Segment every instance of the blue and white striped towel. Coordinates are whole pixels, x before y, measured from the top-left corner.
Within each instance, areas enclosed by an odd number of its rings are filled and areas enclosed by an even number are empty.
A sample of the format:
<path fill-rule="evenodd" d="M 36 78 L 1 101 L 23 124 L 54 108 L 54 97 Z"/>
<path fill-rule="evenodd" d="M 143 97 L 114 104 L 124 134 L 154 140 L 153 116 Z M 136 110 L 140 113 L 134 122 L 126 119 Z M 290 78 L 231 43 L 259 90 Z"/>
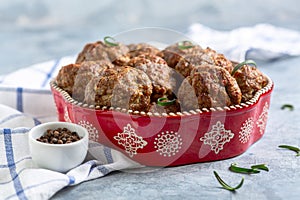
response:
<path fill-rule="evenodd" d="M 88 156 L 85 163 L 65 174 L 43 169 L 37 169 L 31 159 L 27 142 L 27 134 L 30 128 L 42 122 L 57 120 L 56 115 L 56 110 L 49 86 L 49 82 L 57 73 L 61 66 L 71 63 L 75 61 L 75 56 L 71 56 L 31 66 L 2 77 L 1 76 L 0 89 L 0 199 L 37 199 L 39 200 L 48 199 L 61 189 L 67 186 L 75 185 L 81 182 L 101 177 L 115 170 L 123 170 L 133 168 L 141 168 L 142 166 L 137 163 L 132 161 L 122 154 L 114 150 L 96 143 L 90 143 Z M 226 32 L 217 31 L 204 26 L 200 24 L 194 24 L 190 28 L 187 34 L 193 40 L 200 43 L 203 47 L 208 46 L 224 54 L 233 60 L 239 61 L 243 60 L 247 57 L 262 59 L 268 61 L 287 56 L 296 56 L 300 55 L 300 33 L 294 31 L 263 24 L 252 27 L 242 28 Z"/>
<path fill-rule="evenodd" d="M 74 56 L 63 57 L 63 58 L 42 63 L 37 64 L 26 68 L 21 69 L 7 75 L 1 77 L 0 88 L 0 103 L 11 107 L 17 110 L 35 118 L 38 119 L 42 122 L 52 121 L 57 119 L 56 115 L 56 111 L 54 101 L 50 89 L 49 83 L 57 74 L 61 66 L 74 62 L 75 58 Z"/>
<path fill-rule="evenodd" d="M 64 187 L 78 184 L 82 182 L 101 177 L 113 171 L 118 170 L 137 168 L 141 168 L 141 165 L 129 159 L 119 152 L 97 143 L 90 142 L 88 155 L 85 162 L 81 165 L 71 170 L 65 174 L 43 169 L 37 168 L 31 158 L 28 145 L 28 132 L 30 128 L 40 123 L 39 121 L 33 119 L 25 114 L 3 105 L 0 105 L 0 199 L 11 200 L 17 199 L 22 200 L 39 200 L 48 199 Z M 18 128 L 8 128 L 14 126 Z"/>

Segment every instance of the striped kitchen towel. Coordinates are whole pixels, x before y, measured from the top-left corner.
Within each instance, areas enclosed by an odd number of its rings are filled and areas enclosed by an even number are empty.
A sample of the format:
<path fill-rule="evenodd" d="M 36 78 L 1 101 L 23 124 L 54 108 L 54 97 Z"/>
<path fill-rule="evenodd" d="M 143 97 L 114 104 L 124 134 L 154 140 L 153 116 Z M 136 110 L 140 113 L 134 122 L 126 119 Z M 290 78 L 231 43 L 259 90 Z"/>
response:
<path fill-rule="evenodd" d="M 116 170 L 126 170 L 134 168 L 141 168 L 141 165 L 129 159 L 121 153 L 98 143 L 90 142 L 88 154 L 85 162 L 81 165 L 71 170 L 65 174 L 36 167 L 30 156 L 28 144 L 28 132 L 30 128 L 40 123 L 38 120 L 34 119 L 27 115 L 9 107 L 0 104 L 0 199 L 9 200 L 41 200 L 48 199 L 58 191 L 67 186 L 71 186 L 86 181 L 104 176 L 109 173 Z"/>
<path fill-rule="evenodd" d="M 75 56 L 67 56 L 59 59 L 41 63 L 25 68 L 21 69 L 9 74 L 2 76 L 0 80 L 0 104 L 6 105 L 26 114 L 34 118 L 38 119 L 42 122 L 52 121 L 57 120 L 56 114 L 56 110 L 53 98 L 50 89 L 49 83 L 57 74 L 60 68 L 65 65 L 69 64 L 75 61 Z"/>

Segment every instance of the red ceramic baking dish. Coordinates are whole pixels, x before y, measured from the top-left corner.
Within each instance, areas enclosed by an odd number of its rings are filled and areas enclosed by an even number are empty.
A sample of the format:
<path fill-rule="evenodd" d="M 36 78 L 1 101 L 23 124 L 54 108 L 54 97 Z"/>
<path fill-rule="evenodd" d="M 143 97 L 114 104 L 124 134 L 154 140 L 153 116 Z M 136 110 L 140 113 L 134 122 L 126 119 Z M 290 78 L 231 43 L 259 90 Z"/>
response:
<path fill-rule="evenodd" d="M 148 166 L 173 166 L 226 159 L 239 155 L 246 151 L 250 146 L 261 138 L 265 131 L 270 103 L 270 99 L 273 88 L 273 81 L 268 77 L 268 84 L 263 88 L 257 92 L 253 98 L 245 103 L 228 107 L 217 107 L 215 108 L 194 110 L 187 112 L 166 114 L 137 112 L 120 108 L 109 107 L 97 107 L 76 101 L 71 96 L 56 85 L 55 81 L 51 82 L 51 87 L 57 108 L 59 121 L 67 121 L 75 123 L 87 128 L 90 136 L 90 140 L 95 141 L 120 151 L 133 160 Z"/>

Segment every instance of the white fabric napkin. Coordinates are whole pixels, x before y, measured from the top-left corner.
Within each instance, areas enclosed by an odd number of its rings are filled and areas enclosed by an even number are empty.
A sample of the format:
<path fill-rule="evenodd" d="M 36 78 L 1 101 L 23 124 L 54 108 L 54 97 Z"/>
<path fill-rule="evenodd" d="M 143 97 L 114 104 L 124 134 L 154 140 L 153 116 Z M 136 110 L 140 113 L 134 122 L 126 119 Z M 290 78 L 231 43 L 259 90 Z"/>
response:
<path fill-rule="evenodd" d="M 141 165 L 129 159 L 121 153 L 97 143 L 90 143 L 88 156 L 85 162 L 81 165 L 65 174 L 43 169 L 37 168 L 31 159 L 27 142 L 27 134 L 31 127 L 43 122 L 52 121 L 57 121 L 55 104 L 49 87 L 49 83 L 57 74 L 61 66 L 71 63 L 75 61 L 75 56 L 70 56 L 55 60 L 34 65 L 1 77 L 0 82 L 0 199 L 40 199 L 38 200 L 48 199 L 61 189 L 67 186 L 75 185 L 81 182 L 101 177 L 115 170 L 135 168 L 141 168 Z M 218 31 L 199 24 L 193 24 L 186 35 L 204 47 L 208 46 L 224 54 L 232 60 L 241 61 L 246 58 L 261 59 L 268 61 L 288 56 L 295 56 L 300 55 L 300 33 L 295 31 L 281 28 L 266 24 L 262 24 L 252 27 L 245 27 L 229 31 Z"/>
<path fill-rule="evenodd" d="M 72 186 L 82 182 L 101 177 L 113 171 L 126 169 L 141 168 L 141 165 L 131 160 L 119 152 L 95 142 L 89 142 L 89 151 L 85 162 L 79 166 L 71 170 L 65 174 L 45 169 L 39 169 L 31 159 L 28 144 L 28 132 L 30 128 L 40 123 L 39 121 L 33 119 L 25 114 L 3 105 L 0 105 L 0 199 L 11 200 L 9 199 L 34 200 L 41 200 L 48 199 L 61 189 L 67 186 Z"/>
<path fill-rule="evenodd" d="M 258 24 L 252 27 L 243 27 L 228 31 L 218 31 L 210 28 L 198 23 L 195 23 L 189 27 L 187 35 L 194 41 L 204 47 L 210 47 L 215 50 L 222 53 L 227 57 L 235 61 L 243 61 L 246 59 L 259 59 L 265 61 L 270 61 L 291 56 L 296 56 L 300 55 L 300 33 L 296 31 L 275 26 L 268 24 Z"/>
<path fill-rule="evenodd" d="M 56 76 L 60 68 L 65 65 L 69 64 L 75 61 L 75 56 L 68 56 L 59 59 L 41 63 L 30 66 L 26 68 L 21 69 L 14 72 L 1 77 L 0 82 L 0 103 L 11 107 L 43 122 L 52 121 L 57 120 L 55 106 L 53 98 L 51 93 L 50 88 L 49 82 Z"/>

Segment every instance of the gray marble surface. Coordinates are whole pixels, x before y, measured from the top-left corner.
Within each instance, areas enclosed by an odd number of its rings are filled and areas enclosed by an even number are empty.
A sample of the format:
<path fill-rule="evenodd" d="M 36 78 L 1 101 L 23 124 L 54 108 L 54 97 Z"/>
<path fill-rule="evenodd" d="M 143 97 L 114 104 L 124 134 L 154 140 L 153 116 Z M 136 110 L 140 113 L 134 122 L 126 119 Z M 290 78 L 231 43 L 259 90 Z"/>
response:
<path fill-rule="evenodd" d="M 112 0 L 92 1 L 75 0 L 53 1 L 39 0 L 2 0 L 0 4 L 0 74 L 4 74 L 32 64 L 78 53 L 85 43 L 94 41 L 106 35 L 116 34 L 121 31 L 137 28 L 151 26 L 169 28 L 185 33 L 192 22 L 197 22 L 221 30 L 228 30 L 242 26 L 250 26 L 259 23 L 267 23 L 293 29 L 300 30 L 300 2 L 296 0 L 290 0 L 282 1 L 270 0 L 260 1 L 220 0 L 187 1 L 129 0 L 124 1 Z M 275 86 L 272 96 L 269 118 L 265 135 L 246 152 L 240 156 L 227 160 L 151 170 L 142 173 L 134 171 L 128 172 L 121 171 L 112 173 L 102 178 L 86 182 L 76 186 L 66 188 L 56 194 L 53 199 L 57 200 L 68 199 L 209 199 L 299 199 L 300 169 L 300 159 L 292 152 L 279 149 L 277 146 L 283 143 L 300 146 L 300 116 L 299 111 L 300 89 L 298 77 L 300 58 L 289 58 L 268 63 L 261 63 L 260 68 L 274 80 Z M 254 175 L 243 175 L 232 173 L 227 169 L 233 161 L 245 166 L 254 163 L 267 163 L 271 171 Z M 215 169 L 229 183 L 233 185 L 237 184 L 243 176 L 245 177 L 244 186 L 234 193 L 222 189 L 212 174 Z M 281 110 L 281 104 L 290 103 L 295 105 L 295 111 Z"/>

